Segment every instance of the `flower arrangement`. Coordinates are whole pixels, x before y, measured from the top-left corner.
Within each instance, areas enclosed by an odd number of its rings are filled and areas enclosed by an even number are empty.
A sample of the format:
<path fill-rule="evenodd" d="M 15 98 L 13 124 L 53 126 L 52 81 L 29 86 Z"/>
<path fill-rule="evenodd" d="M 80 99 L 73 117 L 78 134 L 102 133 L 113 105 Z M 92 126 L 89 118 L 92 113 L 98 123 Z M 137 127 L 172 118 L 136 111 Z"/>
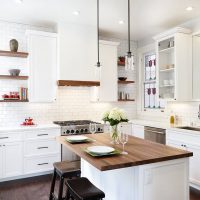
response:
<path fill-rule="evenodd" d="M 108 111 L 103 114 L 103 119 L 101 119 L 105 122 L 109 122 L 109 123 L 111 127 L 111 136 L 113 140 L 113 143 L 117 144 L 118 142 L 118 132 L 117 127 L 118 129 L 118 124 L 122 122 L 128 122 L 128 120 L 124 111 L 124 110 L 117 108 L 113 108 L 112 110 Z"/>

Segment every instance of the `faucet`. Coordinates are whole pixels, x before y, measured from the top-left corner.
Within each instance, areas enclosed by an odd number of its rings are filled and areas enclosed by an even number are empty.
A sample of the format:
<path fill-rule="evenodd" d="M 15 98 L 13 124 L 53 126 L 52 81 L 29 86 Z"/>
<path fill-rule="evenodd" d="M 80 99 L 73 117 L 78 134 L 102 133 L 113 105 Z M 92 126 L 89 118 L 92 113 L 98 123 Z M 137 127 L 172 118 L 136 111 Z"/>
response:
<path fill-rule="evenodd" d="M 199 106 L 198 117 L 200 120 L 200 103 Z"/>

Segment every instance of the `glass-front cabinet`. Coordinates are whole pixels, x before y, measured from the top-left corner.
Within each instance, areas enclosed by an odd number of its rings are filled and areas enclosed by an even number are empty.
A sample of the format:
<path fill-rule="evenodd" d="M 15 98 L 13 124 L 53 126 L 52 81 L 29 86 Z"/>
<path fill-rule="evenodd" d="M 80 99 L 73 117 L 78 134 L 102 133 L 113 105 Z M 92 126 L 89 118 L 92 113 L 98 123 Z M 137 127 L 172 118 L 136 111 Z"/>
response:
<path fill-rule="evenodd" d="M 173 29 L 154 37 L 156 41 L 157 66 L 157 87 L 159 99 L 163 99 L 169 101 L 188 101 L 192 99 L 192 67 L 191 69 L 192 63 L 192 41 L 191 30 L 178 27 Z"/>

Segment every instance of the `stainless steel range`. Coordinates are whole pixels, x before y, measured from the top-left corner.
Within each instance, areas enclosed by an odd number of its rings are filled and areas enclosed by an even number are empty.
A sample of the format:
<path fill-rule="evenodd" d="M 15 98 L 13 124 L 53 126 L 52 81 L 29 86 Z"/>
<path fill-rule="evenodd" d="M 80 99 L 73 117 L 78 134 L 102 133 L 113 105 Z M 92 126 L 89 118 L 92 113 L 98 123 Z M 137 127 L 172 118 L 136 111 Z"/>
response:
<path fill-rule="evenodd" d="M 104 131 L 104 124 L 102 124 L 88 120 L 77 120 L 73 121 L 56 121 L 53 123 L 61 126 L 61 135 L 63 136 L 72 135 L 89 134 L 90 134 L 89 128 L 89 124 L 92 123 L 96 123 L 96 127 L 97 127 L 96 133 L 103 133 Z M 70 151 L 66 148 L 62 147 L 62 144 L 61 147 L 61 160 L 63 161 L 67 161 L 80 160 L 80 159 L 77 155 Z"/>
<path fill-rule="evenodd" d="M 72 121 L 55 121 L 54 123 L 61 126 L 61 135 L 75 135 L 86 134 L 90 134 L 89 128 L 89 124 L 91 123 L 95 123 L 97 128 L 96 133 L 102 133 L 104 130 L 104 125 L 100 123 L 95 122 L 88 120 L 76 120 Z"/>

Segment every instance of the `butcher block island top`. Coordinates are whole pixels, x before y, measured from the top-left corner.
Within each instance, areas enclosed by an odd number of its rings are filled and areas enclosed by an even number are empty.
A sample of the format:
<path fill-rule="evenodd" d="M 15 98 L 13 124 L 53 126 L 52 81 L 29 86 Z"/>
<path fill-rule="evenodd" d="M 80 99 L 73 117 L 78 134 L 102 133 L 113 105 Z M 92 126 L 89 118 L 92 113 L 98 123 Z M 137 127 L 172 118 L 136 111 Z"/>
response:
<path fill-rule="evenodd" d="M 154 163 L 159 162 L 172 160 L 182 158 L 193 156 L 192 152 L 181 150 L 171 147 L 165 145 L 159 144 L 138 138 L 133 136 L 129 136 L 128 142 L 125 146 L 125 150 L 128 152 L 128 155 L 116 155 L 100 157 L 93 157 L 84 151 L 87 147 L 92 146 L 109 146 L 114 148 L 118 150 L 122 150 L 122 144 L 117 145 L 113 145 L 110 143 L 111 139 L 109 133 L 103 133 L 101 134 L 90 134 L 84 135 L 89 138 L 93 139 L 93 142 L 74 144 L 72 144 L 66 141 L 66 136 L 60 136 L 56 138 L 59 143 L 63 145 L 63 148 L 67 148 L 85 160 L 98 169 L 102 171 L 110 170 L 129 167 L 141 165 Z"/>

